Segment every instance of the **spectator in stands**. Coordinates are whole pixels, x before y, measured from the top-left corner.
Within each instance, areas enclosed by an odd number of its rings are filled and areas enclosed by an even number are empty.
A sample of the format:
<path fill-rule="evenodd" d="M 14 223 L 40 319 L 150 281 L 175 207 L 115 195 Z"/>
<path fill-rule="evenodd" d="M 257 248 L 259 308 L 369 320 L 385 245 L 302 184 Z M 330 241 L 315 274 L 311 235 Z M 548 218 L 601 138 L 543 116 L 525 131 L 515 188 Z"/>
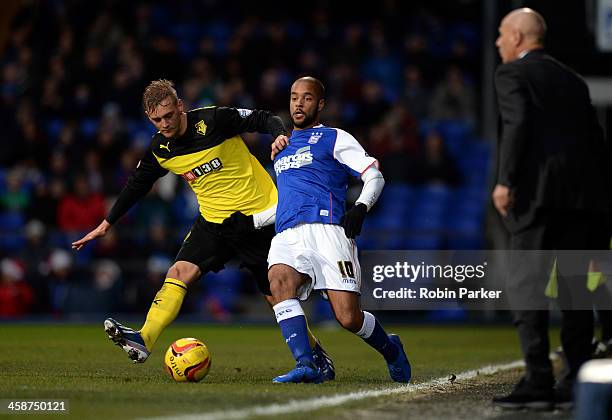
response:
<path fill-rule="evenodd" d="M 69 303 L 71 299 L 71 294 L 74 287 L 79 283 L 80 277 L 76 271 L 74 265 L 71 255 L 66 251 L 62 249 L 53 249 L 49 257 L 48 266 L 48 271 L 45 276 L 45 280 L 47 285 L 48 290 L 49 302 L 51 310 L 55 315 L 60 315 L 66 312 Z"/>
<path fill-rule="evenodd" d="M 22 250 L 20 254 L 20 261 L 27 261 L 25 276 L 30 279 L 41 275 L 41 266 L 47 259 L 49 255 L 50 249 L 47 243 L 46 229 L 43 223 L 38 220 L 31 220 L 25 225 L 26 245 Z"/>
<path fill-rule="evenodd" d="M 143 242 L 148 242 L 148 238 L 144 237 L 144 234 L 136 235 L 137 230 L 133 230 L 124 237 L 120 237 L 116 231 L 111 231 L 93 246 L 93 255 L 95 259 L 108 259 L 118 261 L 123 265 L 124 262 L 129 260 L 138 255 L 143 255 L 141 248 L 135 249 L 134 243 L 139 244 Z"/>
<path fill-rule="evenodd" d="M 417 184 L 440 184 L 454 187 L 462 184 L 462 176 L 456 162 L 446 149 L 443 138 L 437 130 L 430 130 L 425 139 L 422 152 L 418 158 L 414 161 L 414 165 L 410 171 L 410 177 L 411 181 Z"/>
<path fill-rule="evenodd" d="M 86 152 L 83 165 L 83 170 L 89 187 L 92 192 L 99 193 L 103 192 L 103 188 L 105 184 L 105 181 L 101 171 L 99 155 L 97 154 L 95 150 L 91 149 Z"/>
<path fill-rule="evenodd" d="M 22 180 L 23 175 L 23 171 L 17 168 L 16 168 L 8 173 L 6 180 L 6 189 L 0 193 L 0 207 L 3 211 L 18 212 L 24 212 L 30 201 L 30 196 L 27 190 L 24 188 Z"/>
<path fill-rule="evenodd" d="M 58 226 L 63 230 L 67 232 L 78 232 L 88 230 L 96 226 L 99 220 L 106 215 L 106 211 L 104 197 L 99 193 L 91 192 L 86 176 L 82 175 L 78 175 L 73 182 L 74 187 L 72 191 L 64 196 L 59 204 L 58 213 Z"/>
<path fill-rule="evenodd" d="M 402 71 L 399 59 L 392 49 L 390 48 L 380 21 L 371 25 L 370 31 L 368 33 L 371 52 L 363 64 L 362 73 L 364 78 L 380 83 L 385 99 L 391 102 L 397 99 L 398 95 L 401 90 L 402 78 Z"/>
<path fill-rule="evenodd" d="M 407 106 L 410 113 L 419 121 L 425 119 L 428 115 L 429 102 L 430 94 L 424 81 L 421 69 L 415 65 L 409 64 L 404 69 L 404 90 L 403 99 Z"/>
<path fill-rule="evenodd" d="M 34 186 L 32 197 L 26 212 L 27 218 L 41 221 L 47 228 L 53 228 L 57 226 L 59 204 L 65 193 L 65 185 L 63 180 L 59 178 L 53 178 L 50 182 L 42 181 Z"/>
<path fill-rule="evenodd" d="M 354 124 L 361 128 L 368 128 L 375 123 L 380 122 L 389 109 L 390 107 L 389 103 L 385 98 L 383 88 L 378 82 L 371 80 L 363 81 L 362 94 L 362 102 L 358 105 L 356 118 Z"/>
<path fill-rule="evenodd" d="M 115 261 L 107 259 L 97 260 L 94 266 L 93 275 L 93 294 L 92 299 L 84 300 L 87 305 L 91 305 L 91 307 L 87 308 L 86 312 L 99 313 L 111 313 L 120 310 L 122 301 L 122 271 L 119 265 Z"/>
<path fill-rule="evenodd" d="M 148 237 L 146 241 L 143 245 L 143 253 L 149 257 L 158 256 L 166 258 L 170 258 L 175 255 L 182 241 L 182 238 L 174 238 L 168 234 L 168 230 L 165 226 L 170 226 L 174 223 L 162 223 L 158 222 L 152 222 L 147 231 Z"/>
<path fill-rule="evenodd" d="M 475 124 L 475 117 L 476 111 L 475 104 L 475 95 L 472 87 L 467 84 L 463 74 L 459 67 L 452 65 L 447 69 L 446 78 L 434 88 L 430 104 L 430 118 L 434 120 L 463 120 L 471 124 Z"/>
<path fill-rule="evenodd" d="M 14 259 L 4 258 L 0 263 L 0 318 L 7 317 L 14 317 L 26 315 L 30 311 L 34 298 L 33 292 L 31 287 L 24 279 L 25 272 L 22 263 Z"/>
<path fill-rule="evenodd" d="M 48 244 L 48 239 L 45 226 L 40 220 L 30 220 L 25 227 L 26 242 L 19 255 L 19 260 L 26 262 L 25 267 L 25 278 L 34 291 L 34 298 L 32 306 L 32 312 L 40 313 L 44 313 L 49 310 L 48 301 L 48 289 L 43 277 L 43 272 L 46 268 L 46 264 L 51 250 Z"/>
<path fill-rule="evenodd" d="M 134 221 L 136 226 L 146 230 L 150 225 L 157 224 L 164 226 L 171 226 L 174 224 L 174 220 L 169 203 L 160 196 L 159 191 L 159 187 L 157 184 L 153 186 L 151 191 L 140 201 L 140 205 L 135 210 Z"/>
<path fill-rule="evenodd" d="M 388 181 L 405 182 L 409 179 L 409 170 L 406 168 L 416 159 L 419 148 L 417 133 L 417 123 L 402 101 L 398 101 L 393 106 L 380 123 L 372 126 L 370 130 L 368 150 L 370 150 L 373 155 L 378 157 L 382 165 L 385 169 L 385 176 Z"/>

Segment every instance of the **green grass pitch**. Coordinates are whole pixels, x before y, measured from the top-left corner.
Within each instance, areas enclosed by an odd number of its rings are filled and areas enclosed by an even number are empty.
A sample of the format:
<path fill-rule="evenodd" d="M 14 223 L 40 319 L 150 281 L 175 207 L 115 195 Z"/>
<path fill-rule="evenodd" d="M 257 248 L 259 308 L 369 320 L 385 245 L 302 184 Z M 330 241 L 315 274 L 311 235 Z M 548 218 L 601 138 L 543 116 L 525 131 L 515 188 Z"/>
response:
<path fill-rule="evenodd" d="M 107 340 L 101 325 L 62 325 L 0 324 L 0 399 L 68 399 L 70 406 L 69 418 L 127 418 L 187 414 L 204 414 L 221 410 L 235 409 L 345 393 L 360 390 L 372 390 L 392 386 L 382 357 L 359 339 L 343 330 L 313 328 L 336 364 L 337 380 L 320 385 L 300 384 L 279 385 L 270 383 L 272 378 L 291 369 L 294 363 L 276 326 L 265 327 L 247 326 L 208 326 L 196 324 L 176 324 L 165 331 L 148 361 L 141 365 L 132 364 L 122 350 Z M 410 326 L 392 326 L 387 329 L 400 335 L 412 364 L 414 382 L 418 383 L 487 364 L 507 362 L 520 357 L 516 335 L 512 327 Z M 212 367 L 208 376 L 201 383 L 174 383 L 162 369 L 163 354 L 170 342 L 182 337 L 197 337 L 206 343 L 212 355 Z"/>

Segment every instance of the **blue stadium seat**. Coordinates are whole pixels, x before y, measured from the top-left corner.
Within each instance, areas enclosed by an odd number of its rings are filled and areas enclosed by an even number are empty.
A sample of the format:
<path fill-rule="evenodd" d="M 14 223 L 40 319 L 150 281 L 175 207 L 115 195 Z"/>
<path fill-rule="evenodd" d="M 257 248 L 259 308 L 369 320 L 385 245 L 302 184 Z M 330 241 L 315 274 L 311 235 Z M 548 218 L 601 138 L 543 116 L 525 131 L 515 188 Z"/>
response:
<path fill-rule="evenodd" d="M 447 206 L 449 195 L 438 195 L 434 194 L 422 193 L 414 199 L 414 205 L 411 210 L 411 217 L 415 216 L 424 215 L 435 213 L 443 213 Z"/>
<path fill-rule="evenodd" d="M 444 185 L 440 184 L 427 184 L 420 189 L 419 196 L 420 199 L 441 200 L 446 200 L 450 197 L 452 190 L 448 187 Z"/>
<path fill-rule="evenodd" d="M 182 24 L 175 24 L 171 27 L 169 31 L 172 36 L 180 41 L 182 40 L 186 40 L 193 41 L 200 37 L 200 32 L 198 26 L 194 24 L 188 23 Z"/>
<path fill-rule="evenodd" d="M 388 183 L 383 189 L 379 202 L 385 203 L 390 202 L 390 203 L 405 202 L 405 201 L 410 202 L 414 198 L 416 191 L 414 187 L 408 184 L 400 183 Z"/>
<path fill-rule="evenodd" d="M 471 131 L 470 125 L 465 120 L 445 120 L 437 122 L 437 128 L 443 139 L 446 147 L 450 154 L 456 157 L 460 155 L 464 152 L 463 148 L 465 143 L 466 142 Z"/>
<path fill-rule="evenodd" d="M 187 199 L 183 193 L 179 193 L 181 194 L 177 194 L 171 203 L 171 208 L 173 213 L 179 224 L 193 223 L 197 215 L 197 210 L 194 212 L 187 201 Z"/>
<path fill-rule="evenodd" d="M 14 253 L 19 251 L 25 244 L 25 238 L 23 233 L 23 229 L 25 224 L 25 218 L 21 213 L 13 212 L 4 212 L 0 214 L 0 249 L 1 249 L 8 253 Z"/>
<path fill-rule="evenodd" d="M 462 217 L 458 217 L 453 221 L 452 230 L 454 232 L 458 232 L 462 234 L 469 235 L 474 235 L 479 234 L 482 230 L 482 222 L 480 218 L 474 217 L 466 217 L 465 215 Z"/>
<path fill-rule="evenodd" d="M 208 35 L 216 41 L 220 41 L 223 42 L 227 40 L 231 37 L 232 32 L 230 28 L 227 23 L 222 21 L 218 20 L 206 26 L 206 31 Z"/>
<path fill-rule="evenodd" d="M 378 229 L 397 229 L 401 228 L 404 224 L 406 220 L 405 215 L 400 212 L 396 212 L 392 213 L 379 213 L 373 221 L 374 223 L 374 227 Z"/>
<path fill-rule="evenodd" d="M 388 217 L 393 219 L 402 218 L 407 218 L 411 212 L 411 207 L 409 203 L 404 201 L 400 201 L 393 203 L 386 201 L 377 205 L 372 212 L 371 216 L 374 217 L 383 219 Z"/>
<path fill-rule="evenodd" d="M 188 60 L 193 58 L 197 55 L 198 51 L 198 44 L 192 40 L 187 39 L 183 39 L 178 41 L 178 49 L 179 53 L 183 59 L 187 59 Z"/>
<path fill-rule="evenodd" d="M 438 234 L 428 234 L 416 235 L 416 234 L 408 237 L 402 242 L 403 249 L 424 250 L 434 250 L 441 249 L 443 245 L 444 241 L 442 236 Z"/>
<path fill-rule="evenodd" d="M 25 218 L 23 214 L 16 212 L 2 212 L 0 215 L 0 230 L 7 232 L 8 231 L 12 232 L 17 231 L 21 229 L 25 226 Z"/>
<path fill-rule="evenodd" d="M 84 247 L 77 252 L 73 252 L 74 262 L 77 266 L 84 267 L 88 266 L 93 260 L 93 256 L 95 248 L 95 246 L 90 245 Z M 71 245 L 66 248 L 70 249 Z"/>
<path fill-rule="evenodd" d="M 379 236 L 379 240 L 377 245 L 377 249 L 384 250 L 400 250 L 404 249 L 404 245 L 406 234 L 402 232 L 398 231 L 387 231 Z"/>
<path fill-rule="evenodd" d="M 49 233 L 48 240 L 50 246 L 54 248 L 62 248 L 64 249 L 70 247 L 70 242 L 66 234 L 59 230 L 54 230 Z"/>
<path fill-rule="evenodd" d="M 58 118 L 53 118 L 48 121 L 47 124 L 46 130 L 49 137 L 51 140 L 56 141 L 59 137 L 61 132 L 64 126 L 64 121 Z"/>
<path fill-rule="evenodd" d="M 475 55 L 480 47 L 481 38 L 476 27 L 472 24 L 463 22 L 452 25 L 449 31 L 449 35 L 451 39 L 460 39 L 464 41 L 468 47 L 468 55 L 473 56 Z"/>
<path fill-rule="evenodd" d="M 447 245 L 448 249 L 457 250 L 474 250 L 483 249 L 484 243 L 484 238 L 480 231 L 479 233 L 475 234 L 466 235 L 460 234 L 449 235 L 447 238 Z"/>
<path fill-rule="evenodd" d="M 81 134 L 85 137 L 89 138 L 93 138 L 94 137 L 96 133 L 98 128 L 99 122 L 97 119 L 87 118 L 88 119 L 83 119 L 80 124 L 80 128 Z"/>
<path fill-rule="evenodd" d="M 451 200 L 449 201 L 448 212 L 447 211 L 449 217 L 453 217 L 460 214 L 474 215 L 483 213 L 485 207 L 490 199 L 490 195 L 488 190 L 481 187 L 471 186 L 465 186 L 453 193 Z"/>
<path fill-rule="evenodd" d="M 373 250 L 377 249 L 377 238 L 375 234 L 368 233 L 368 231 L 362 231 L 362 234 L 356 238 L 356 243 L 359 250 Z"/>
<path fill-rule="evenodd" d="M 437 129 L 437 122 L 433 120 L 426 119 L 422 119 L 418 124 L 418 128 L 420 137 L 424 138 L 428 135 L 430 131 Z"/>
<path fill-rule="evenodd" d="M 436 232 L 441 231 L 444 227 L 443 211 L 438 212 L 437 211 L 424 213 L 414 214 L 407 220 L 406 226 L 412 231 L 415 232 Z"/>
<path fill-rule="evenodd" d="M 135 137 L 139 131 L 141 131 L 142 127 L 142 123 L 141 120 L 133 119 L 126 119 L 125 124 L 129 137 Z"/>
<path fill-rule="evenodd" d="M 24 235 L 20 233 L 16 232 L 0 232 L 0 249 L 5 252 L 9 254 L 13 254 L 17 253 L 22 250 L 26 243 Z"/>

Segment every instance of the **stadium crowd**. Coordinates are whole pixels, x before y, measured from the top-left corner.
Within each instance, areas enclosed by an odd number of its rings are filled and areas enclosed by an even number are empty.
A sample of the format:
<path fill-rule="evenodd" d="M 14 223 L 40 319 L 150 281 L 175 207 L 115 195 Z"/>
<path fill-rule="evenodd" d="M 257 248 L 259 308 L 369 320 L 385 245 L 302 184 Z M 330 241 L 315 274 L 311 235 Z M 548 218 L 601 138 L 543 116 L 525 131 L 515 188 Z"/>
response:
<path fill-rule="evenodd" d="M 488 143 L 473 139 L 478 120 L 479 40 L 476 13 L 468 7 L 462 12 L 450 6 L 438 11 L 399 1 L 381 2 L 375 17 L 365 6 L 352 5 L 349 12 L 338 2 L 314 2 L 299 18 L 279 9 L 277 4 L 235 4 L 218 1 L 144 2 L 103 1 L 95 3 L 60 0 L 25 3 L 16 9 L 0 55 L 0 119 L 3 129 L 0 163 L 0 316 L 16 316 L 31 313 L 63 314 L 89 312 L 144 311 L 197 212 L 197 204 L 178 177 L 167 177 L 103 239 L 75 254 L 68 244 L 99 223 L 149 143 L 153 127 L 145 118 L 141 103 L 142 91 L 151 79 L 164 78 L 174 80 L 187 109 L 211 105 L 272 110 L 288 122 L 286 92 L 296 75 L 315 74 L 325 82 L 330 99 L 322 119 L 326 125 L 347 128 L 380 161 L 388 186 L 360 241 L 361 248 L 395 249 L 482 247 L 484 206 L 487 195 Z M 211 312 L 222 319 L 228 312 L 238 310 L 239 292 L 254 293 L 255 288 L 236 267 L 210 276 L 184 305 L 187 312 Z M 253 154 L 270 170 L 268 136 L 244 135 Z"/>

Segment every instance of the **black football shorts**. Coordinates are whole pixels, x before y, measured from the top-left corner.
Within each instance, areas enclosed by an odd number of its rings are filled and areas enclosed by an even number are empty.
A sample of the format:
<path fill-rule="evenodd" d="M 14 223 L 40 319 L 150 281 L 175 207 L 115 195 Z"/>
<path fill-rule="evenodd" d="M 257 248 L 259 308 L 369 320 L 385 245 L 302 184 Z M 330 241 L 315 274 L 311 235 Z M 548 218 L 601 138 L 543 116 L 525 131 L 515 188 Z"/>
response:
<path fill-rule="evenodd" d="M 186 237 L 174 261 L 186 261 L 198 265 L 203 275 L 210 271 L 217 272 L 223 269 L 226 263 L 235 256 L 240 263 L 240 267 L 245 267 L 251 271 L 261 292 L 266 295 L 271 296 L 267 274 L 267 259 L 271 241 L 275 233 L 274 225 L 270 225 L 258 230 L 245 232 L 236 230 L 233 226 L 225 226 L 207 221 L 200 215 Z"/>

